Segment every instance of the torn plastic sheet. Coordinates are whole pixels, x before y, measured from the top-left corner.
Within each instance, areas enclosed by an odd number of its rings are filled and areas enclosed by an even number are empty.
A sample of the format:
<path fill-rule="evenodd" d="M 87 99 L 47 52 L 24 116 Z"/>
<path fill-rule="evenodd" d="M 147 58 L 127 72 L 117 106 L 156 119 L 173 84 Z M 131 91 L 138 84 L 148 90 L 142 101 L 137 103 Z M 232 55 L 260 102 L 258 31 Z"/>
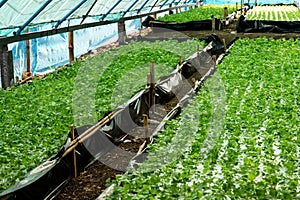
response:
<path fill-rule="evenodd" d="M 237 22 L 236 27 L 237 32 L 251 33 L 262 32 L 284 33 L 299 33 L 300 31 L 300 21 L 280 21 L 260 20 L 245 20 L 245 16 L 241 15 Z"/>
<path fill-rule="evenodd" d="M 118 140 L 125 135 L 132 129 L 138 126 L 143 126 L 142 121 L 143 114 L 149 115 L 149 88 L 147 88 L 137 94 L 126 103 L 117 108 L 117 113 L 106 125 L 101 127 L 91 136 L 76 146 L 75 150 L 76 154 L 77 172 L 78 174 L 96 160 L 104 161 L 105 155 L 115 151 L 116 146 L 113 142 Z M 64 158 L 63 155 L 68 150 L 71 139 L 69 135 L 64 145 L 58 153 L 50 158 L 45 162 L 27 174 L 24 179 L 12 187 L 0 194 L 0 199 L 51 199 L 56 196 L 67 182 L 72 178 L 74 173 L 73 164 L 73 158 L 72 154 L 67 154 Z M 189 77 L 196 71 L 200 72 L 200 80 L 204 80 L 212 71 L 214 67 L 214 63 L 206 52 L 202 51 L 196 53 L 184 62 L 181 68 L 177 68 L 170 76 L 163 77 L 157 82 L 155 93 L 160 88 L 164 88 L 164 93 L 158 94 L 154 94 L 158 97 L 155 102 L 156 106 L 161 104 L 160 100 L 174 92 L 179 87 L 184 83 L 184 79 Z M 184 95 L 179 100 L 179 104 L 168 113 L 162 119 L 168 119 L 176 116 L 181 111 L 181 107 L 187 104 L 188 100 L 194 95 L 194 88 L 187 87 Z M 75 129 L 75 138 L 77 138 L 93 126 L 88 125 Z M 153 120 L 150 115 L 149 122 L 158 125 L 154 132 L 163 127 L 165 122 Z M 116 161 L 112 160 L 107 166 L 113 165 Z M 120 171 L 125 169 L 113 168 Z M 136 155 L 132 153 L 130 159 Z M 197 69 L 190 70 L 191 67 Z M 195 85 L 199 87 L 200 83 Z"/>

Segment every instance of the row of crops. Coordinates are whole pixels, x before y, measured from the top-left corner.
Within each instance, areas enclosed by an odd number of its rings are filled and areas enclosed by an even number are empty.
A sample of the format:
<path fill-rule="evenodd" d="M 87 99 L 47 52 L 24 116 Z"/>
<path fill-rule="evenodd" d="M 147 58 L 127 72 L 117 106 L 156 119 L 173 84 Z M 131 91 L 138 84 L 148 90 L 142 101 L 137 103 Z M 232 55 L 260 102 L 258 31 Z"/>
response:
<path fill-rule="evenodd" d="M 203 43 L 193 40 L 180 43 L 172 40 L 161 42 L 133 42 L 128 45 L 116 48 L 109 51 L 103 51 L 99 55 L 89 58 L 82 62 L 77 62 L 69 67 L 64 67 L 58 72 L 51 74 L 40 80 L 35 80 L 30 84 L 26 84 L 11 88 L 10 90 L 1 90 L 0 95 L 0 135 L 1 139 L 0 144 L 0 160 L 1 164 L 0 169 L 0 192 L 18 182 L 27 172 L 40 164 L 58 151 L 64 143 L 69 131 L 69 126 L 74 123 L 77 127 L 91 122 L 90 118 L 97 120 L 104 116 L 104 114 L 128 100 L 134 94 L 145 86 L 150 61 L 154 60 L 156 64 L 156 77 L 168 74 L 176 67 L 180 55 L 185 59 L 196 51 L 199 46 L 203 46 Z M 82 104 L 74 104 L 74 100 L 82 98 Z M 86 82 L 93 82 L 96 88 L 91 88 Z M 82 94 L 91 93 L 95 95 L 91 98 Z M 92 103 L 95 107 L 92 110 L 88 108 Z"/>
<path fill-rule="evenodd" d="M 197 96 L 182 113 L 180 118 L 168 122 L 169 126 L 155 138 L 155 143 L 150 146 L 148 159 L 136 170 L 131 169 L 131 173 L 119 176 L 113 181 L 117 185 L 108 199 L 225 199 L 236 198 L 247 199 L 251 198 L 270 199 L 294 199 L 300 197 L 300 179 L 299 175 L 300 165 L 300 125 L 300 103 L 299 99 L 300 87 L 300 58 L 298 54 L 300 50 L 300 40 L 279 40 L 261 38 L 257 39 L 241 39 L 236 42 L 230 53 L 218 67 L 218 71 L 207 81 Z"/>
<path fill-rule="evenodd" d="M 170 15 L 166 15 L 158 18 L 159 21 L 170 22 L 185 22 L 201 20 L 210 20 L 212 17 L 213 16 L 216 18 L 220 19 L 224 17 L 224 6 L 214 6 L 207 5 L 203 6 L 183 12 Z M 227 6 L 228 10 L 228 13 L 232 13 L 236 8 L 235 6 Z"/>
<path fill-rule="evenodd" d="M 257 6 L 250 10 L 246 18 L 248 20 L 263 20 L 282 21 L 300 21 L 300 11 L 296 6 L 290 5 L 284 5 L 282 6 Z"/>

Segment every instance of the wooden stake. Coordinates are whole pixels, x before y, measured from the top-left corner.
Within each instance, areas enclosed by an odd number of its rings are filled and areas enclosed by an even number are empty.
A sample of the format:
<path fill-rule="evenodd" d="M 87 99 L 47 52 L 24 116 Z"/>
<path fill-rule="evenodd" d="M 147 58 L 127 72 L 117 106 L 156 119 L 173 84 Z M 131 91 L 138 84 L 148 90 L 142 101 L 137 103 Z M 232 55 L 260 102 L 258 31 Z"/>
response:
<path fill-rule="evenodd" d="M 31 71 L 31 67 L 30 52 L 30 40 L 26 40 L 26 57 L 27 63 L 26 61 L 27 65 L 27 72 L 30 72 Z M 29 29 L 27 29 L 26 33 L 29 33 Z"/>
<path fill-rule="evenodd" d="M 148 136 L 148 129 L 149 131 L 148 126 L 148 116 L 145 114 L 141 115 L 143 116 L 144 128 L 144 138 L 147 138 Z"/>
<path fill-rule="evenodd" d="M 76 150 L 74 147 L 73 152 L 73 157 L 74 171 L 74 176 L 76 179 L 77 175 L 77 167 L 76 154 Z M 73 123 L 70 127 L 71 137 L 71 141 L 74 141 L 75 137 L 74 132 L 74 127 Z"/>
<path fill-rule="evenodd" d="M 138 151 L 137 154 L 137 155 L 141 153 L 145 146 L 147 141 L 145 140 L 141 146 L 140 146 Z"/>
<path fill-rule="evenodd" d="M 118 41 L 120 45 L 125 44 L 126 38 L 127 38 L 126 29 L 125 22 L 124 20 L 120 20 L 119 22 L 118 20 Z"/>
<path fill-rule="evenodd" d="M 216 63 L 216 55 L 213 55 L 212 58 L 214 62 L 215 65 Z"/>
<path fill-rule="evenodd" d="M 228 8 L 226 7 L 224 7 L 224 17 L 225 21 L 228 16 Z"/>
<path fill-rule="evenodd" d="M 73 31 L 69 31 L 71 32 L 68 32 L 68 40 L 69 56 L 69 63 L 71 64 L 74 60 L 74 42 Z"/>
<path fill-rule="evenodd" d="M 150 97 L 151 95 L 150 100 L 150 107 L 152 107 L 152 112 L 155 112 L 155 106 L 154 108 L 155 102 L 155 74 L 154 61 L 151 61 L 150 68 Z"/>
<path fill-rule="evenodd" d="M 182 65 L 182 55 L 179 55 L 179 65 Z"/>
<path fill-rule="evenodd" d="M 222 42 L 223 40 L 224 51 L 225 53 L 227 49 L 226 46 L 226 42 L 224 38 L 223 38 Z"/>
<path fill-rule="evenodd" d="M 212 20 L 212 30 L 214 33 L 215 29 L 215 17 L 213 15 Z"/>
<path fill-rule="evenodd" d="M 6 45 L 0 45 L 0 62 L 1 74 L 1 78 L 2 88 L 4 88 L 4 89 L 10 86 L 10 80 L 11 74 L 9 74 L 10 70 L 9 71 L 8 60 L 8 46 Z"/>
<path fill-rule="evenodd" d="M 13 85 L 14 83 L 14 74 L 13 59 L 13 54 L 11 49 L 9 52 L 8 50 L 8 67 L 10 78 L 9 76 L 10 81 L 10 85 Z"/>
<path fill-rule="evenodd" d="M 148 73 L 147 76 L 147 87 L 151 86 L 150 85 L 150 81 L 151 77 L 150 78 L 150 73 Z"/>

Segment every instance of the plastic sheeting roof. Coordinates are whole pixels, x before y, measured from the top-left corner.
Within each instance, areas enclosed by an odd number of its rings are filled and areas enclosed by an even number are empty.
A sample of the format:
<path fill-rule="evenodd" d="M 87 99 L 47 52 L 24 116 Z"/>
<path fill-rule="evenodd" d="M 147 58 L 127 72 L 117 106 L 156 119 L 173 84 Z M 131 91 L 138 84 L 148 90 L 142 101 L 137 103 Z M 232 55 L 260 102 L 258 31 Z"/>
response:
<path fill-rule="evenodd" d="M 39 30 L 45 30 L 81 24 L 86 15 L 87 17 L 82 24 L 86 23 L 104 20 L 108 21 L 109 20 L 115 21 L 123 17 L 150 12 L 153 6 L 154 10 L 158 10 L 163 7 L 167 7 L 171 4 L 176 5 L 186 4 L 193 1 L 183 0 L 63 0 L 4 0 L 0 0 L 0 36 L 10 36 L 17 33 L 18 34 L 25 30 L 29 27 L 30 28 L 38 27 Z"/>

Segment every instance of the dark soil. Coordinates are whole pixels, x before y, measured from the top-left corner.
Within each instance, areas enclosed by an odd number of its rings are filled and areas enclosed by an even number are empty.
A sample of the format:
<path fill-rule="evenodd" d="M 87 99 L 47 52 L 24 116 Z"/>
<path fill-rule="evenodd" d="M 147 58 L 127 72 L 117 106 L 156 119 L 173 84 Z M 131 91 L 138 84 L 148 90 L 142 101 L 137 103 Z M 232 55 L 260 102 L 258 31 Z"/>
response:
<path fill-rule="evenodd" d="M 106 188 L 105 184 L 107 179 L 109 178 L 113 179 L 118 174 L 122 174 L 122 172 L 117 171 L 103 164 L 99 161 L 97 161 L 92 165 L 90 166 L 76 178 L 71 179 L 71 180 L 58 196 L 54 199 L 59 200 L 85 200 L 96 199 L 102 191 Z"/>
<path fill-rule="evenodd" d="M 138 152 L 142 150 L 141 146 L 145 141 L 149 142 L 149 138 L 159 124 L 169 111 L 170 112 L 177 104 L 179 99 L 181 99 L 194 85 L 195 80 L 199 80 L 202 76 L 197 72 L 184 81 L 178 91 L 178 94 L 167 103 L 161 107 L 155 107 L 155 113 L 149 114 L 149 120 L 147 128 L 148 135 L 146 135 L 145 127 L 137 126 L 133 129 L 125 136 L 122 139 L 114 148 L 97 159 L 94 163 L 89 166 L 77 177 L 71 179 L 55 199 L 56 200 L 72 200 L 93 199 L 97 198 L 106 187 L 106 180 L 109 178 L 114 179 L 117 174 L 123 174 L 125 171 L 130 161 Z"/>

